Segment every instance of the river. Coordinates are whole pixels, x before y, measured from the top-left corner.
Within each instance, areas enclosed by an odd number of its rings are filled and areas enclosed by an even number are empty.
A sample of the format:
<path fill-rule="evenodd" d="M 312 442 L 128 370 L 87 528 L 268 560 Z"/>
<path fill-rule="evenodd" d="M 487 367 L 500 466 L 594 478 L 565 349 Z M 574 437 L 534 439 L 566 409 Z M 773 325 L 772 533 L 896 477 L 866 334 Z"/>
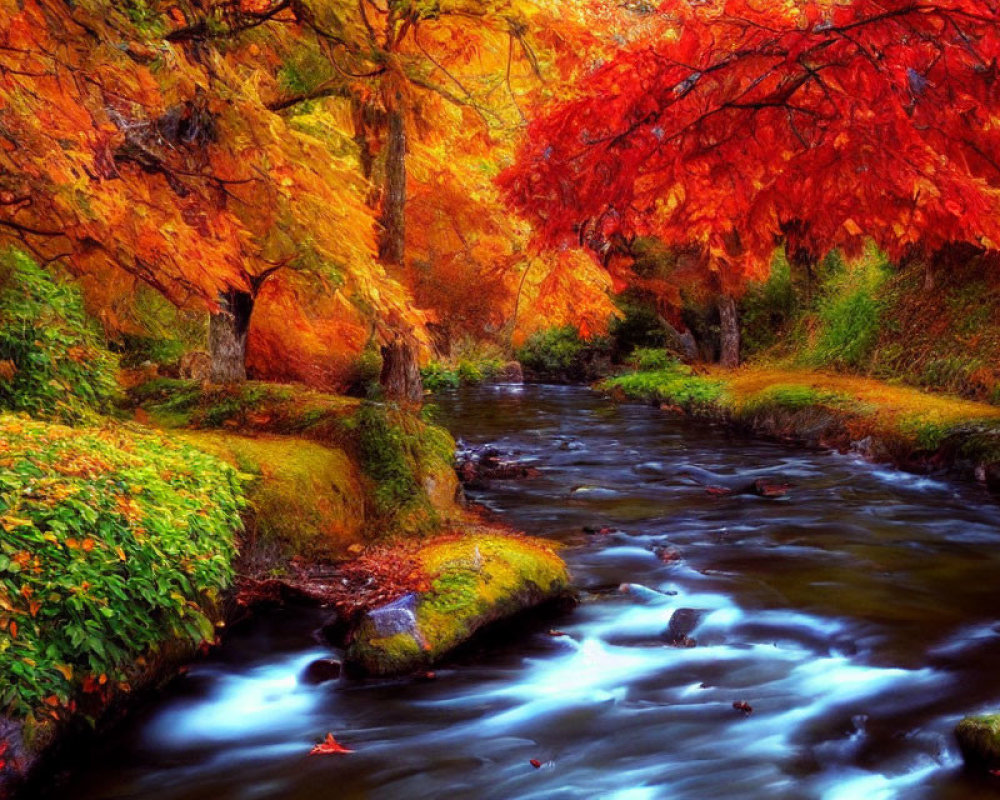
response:
<path fill-rule="evenodd" d="M 210 659 L 193 666 L 158 698 L 94 745 L 54 795 L 82 800 L 181 800 L 507 798 L 824 798 L 1000 798 L 1000 780 L 965 775 L 951 731 L 963 714 L 1000 707 L 1000 509 L 982 489 L 868 464 L 857 458 L 748 439 L 704 423 L 672 417 L 642 405 L 613 405 L 583 387 L 499 386 L 466 390 L 438 398 L 440 420 L 469 444 L 489 442 L 540 470 L 538 478 L 495 483 L 470 495 L 517 527 L 558 542 L 584 597 L 578 608 L 467 653 L 436 670 L 436 680 L 304 685 L 298 678 L 308 662 L 329 652 L 311 636 L 323 619 L 320 611 L 289 609 L 268 614 L 232 634 Z M 741 487 L 759 478 L 792 484 L 784 497 L 712 496 L 706 486 Z M 329 730 L 355 753 L 309 758 L 309 748 Z M 666 645 L 663 635 L 673 617 L 690 640 Z"/>

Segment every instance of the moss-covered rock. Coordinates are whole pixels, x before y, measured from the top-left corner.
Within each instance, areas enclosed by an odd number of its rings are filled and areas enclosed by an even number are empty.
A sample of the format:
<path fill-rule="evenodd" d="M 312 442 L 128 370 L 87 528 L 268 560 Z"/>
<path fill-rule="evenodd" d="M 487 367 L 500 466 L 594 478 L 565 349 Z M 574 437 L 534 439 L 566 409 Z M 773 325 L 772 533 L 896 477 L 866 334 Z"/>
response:
<path fill-rule="evenodd" d="M 301 438 L 260 435 L 252 437 L 218 432 L 193 431 L 179 434 L 181 438 L 198 448 L 219 457 L 250 477 L 247 492 L 253 513 L 250 536 L 255 547 L 283 556 L 298 555 L 307 558 L 343 558 L 352 545 L 363 543 L 366 517 L 363 478 L 355 461 L 342 449 Z"/>
<path fill-rule="evenodd" d="M 565 564 L 544 542 L 531 538 L 492 534 L 438 540 L 421 548 L 418 561 L 431 582 L 428 591 L 409 594 L 386 606 L 366 612 L 354 633 L 347 654 L 348 664 L 357 671 L 380 676 L 406 673 L 425 668 L 468 640 L 486 626 L 548 601 L 570 595 L 569 577 Z"/>
<path fill-rule="evenodd" d="M 1000 769 L 1000 713 L 965 717 L 956 728 L 955 733 L 960 749 L 967 764 L 973 767 L 991 770 Z"/>

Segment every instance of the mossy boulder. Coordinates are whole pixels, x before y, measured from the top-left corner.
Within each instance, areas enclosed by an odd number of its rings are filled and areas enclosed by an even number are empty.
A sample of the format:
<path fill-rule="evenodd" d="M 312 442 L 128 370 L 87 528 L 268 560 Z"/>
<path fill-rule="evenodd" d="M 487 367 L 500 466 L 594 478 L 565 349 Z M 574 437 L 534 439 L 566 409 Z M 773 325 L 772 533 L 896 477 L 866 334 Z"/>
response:
<path fill-rule="evenodd" d="M 570 595 L 569 574 L 563 561 L 542 541 L 525 537 L 490 534 L 445 539 L 430 543 L 419 551 L 418 560 L 429 581 L 429 590 L 407 595 L 390 604 L 366 613 L 355 630 L 347 652 L 347 663 L 354 671 L 377 676 L 404 674 L 425 668 L 470 639 L 483 628 L 541 604 Z"/>
<path fill-rule="evenodd" d="M 956 726 L 955 734 L 964 759 L 969 766 L 989 770 L 1000 769 L 1000 713 L 966 717 Z"/>
<path fill-rule="evenodd" d="M 249 436 L 203 431 L 178 433 L 182 440 L 231 464 L 248 477 L 247 492 L 254 517 L 249 533 L 258 551 L 266 551 L 277 557 L 297 555 L 309 558 L 341 558 L 347 556 L 350 546 L 363 543 L 366 518 L 364 486 L 360 468 L 345 450 L 301 438 L 263 435 Z"/>

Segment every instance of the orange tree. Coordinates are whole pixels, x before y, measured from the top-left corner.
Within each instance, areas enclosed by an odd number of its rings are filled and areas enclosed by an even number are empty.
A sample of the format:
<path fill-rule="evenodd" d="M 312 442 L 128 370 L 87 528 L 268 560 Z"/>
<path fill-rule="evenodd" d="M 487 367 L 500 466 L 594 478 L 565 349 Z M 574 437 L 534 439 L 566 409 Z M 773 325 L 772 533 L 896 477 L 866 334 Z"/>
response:
<path fill-rule="evenodd" d="M 137 278 L 157 288 L 177 304 L 199 303 L 210 308 L 213 375 L 217 380 L 242 380 L 250 317 L 263 288 L 288 271 L 313 279 L 311 291 L 330 293 L 356 329 L 365 330 L 373 313 L 401 319 L 419 329 L 421 322 L 411 314 L 405 291 L 376 263 L 371 211 L 365 203 L 367 187 L 350 156 L 332 151 L 327 142 L 294 127 L 266 107 L 255 76 L 266 72 L 268 53 L 253 43 L 231 50 L 214 41 L 201 47 L 171 40 L 170 31 L 186 23 L 178 6 L 84 0 L 69 5 L 55 0 L 0 1 L 0 238 L 18 239 L 44 262 L 63 259 L 76 271 L 108 284 Z"/>
<path fill-rule="evenodd" d="M 668 25 L 625 47 L 606 64 L 581 80 L 570 100 L 553 102 L 531 125 L 515 165 L 500 178 L 507 199 L 532 220 L 542 241 L 550 247 L 582 242 L 605 254 L 626 250 L 636 236 L 654 236 L 697 255 L 720 296 L 724 362 L 738 363 L 738 327 L 733 299 L 748 279 L 766 273 L 775 245 L 783 242 L 793 264 L 808 272 L 817 259 L 835 247 L 855 254 L 870 238 L 892 258 L 931 257 L 958 243 L 989 249 L 1000 243 L 1000 73 L 1000 11 L 995 3 L 971 0 L 873 0 L 754 3 L 743 0 L 713 0 L 699 4 L 669 0 L 654 10 Z"/>

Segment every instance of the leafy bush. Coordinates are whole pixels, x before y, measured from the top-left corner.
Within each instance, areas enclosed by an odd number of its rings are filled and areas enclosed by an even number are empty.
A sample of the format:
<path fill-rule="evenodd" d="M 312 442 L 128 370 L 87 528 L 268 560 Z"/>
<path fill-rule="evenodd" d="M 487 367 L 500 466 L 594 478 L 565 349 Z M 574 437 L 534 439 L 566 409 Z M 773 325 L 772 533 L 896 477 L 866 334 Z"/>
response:
<path fill-rule="evenodd" d="M 109 409 L 117 389 L 116 379 L 117 359 L 109 352 L 85 311 L 79 290 L 70 283 L 57 281 L 26 254 L 16 249 L 0 253 L 0 408 L 71 423 L 80 422 Z"/>
<path fill-rule="evenodd" d="M 820 300 L 816 317 L 817 335 L 812 345 L 804 355 L 804 361 L 809 364 L 839 367 L 861 368 L 877 342 L 884 303 L 880 297 L 879 291 L 890 275 L 890 267 L 884 256 L 872 250 L 863 258 L 851 263 L 840 262 L 839 268 L 835 269 L 825 287 L 824 294 Z"/>
<path fill-rule="evenodd" d="M 625 357 L 638 348 L 664 348 L 668 341 L 668 335 L 662 319 L 652 302 L 632 293 L 626 293 L 616 297 L 616 303 L 622 313 L 622 317 L 612 319 L 609 325 L 609 334 L 614 342 L 615 350 L 619 358 Z"/>
<path fill-rule="evenodd" d="M 599 387 L 606 391 L 617 391 L 632 399 L 668 403 L 688 408 L 701 408 L 719 403 L 724 397 L 724 384 L 720 381 L 696 375 L 690 368 L 682 364 L 676 363 L 663 369 L 625 374 L 603 381 Z"/>
<path fill-rule="evenodd" d="M 601 337 L 585 340 L 581 338 L 576 328 L 570 325 L 537 332 L 531 335 L 523 346 L 517 350 L 516 356 L 525 369 L 537 377 L 556 380 L 585 380 L 597 377 L 602 370 L 601 361 L 610 362 L 611 343 L 608 339 Z"/>
<path fill-rule="evenodd" d="M 41 713 L 57 717 L 78 691 L 99 692 L 106 683 L 126 682 L 135 660 L 168 639 L 177 638 L 195 645 L 214 638 L 214 627 L 206 612 L 230 580 L 235 533 L 241 525 L 242 489 L 236 472 L 213 457 L 136 428 L 72 428 L 0 414 L 0 675 L 0 713 L 30 718 Z"/>
<path fill-rule="evenodd" d="M 789 265 L 783 251 L 778 250 L 773 258 L 771 271 L 766 281 L 750 286 L 740 302 L 741 337 L 744 357 L 764 351 L 777 343 L 782 333 L 795 314 L 797 303 Z"/>
<path fill-rule="evenodd" d="M 421 370 L 424 388 L 432 392 L 436 392 L 457 389 L 461 383 L 461 379 L 457 369 L 453 369 L 438 361 L 433 361 Z"/>
<path fill-rule="evenodd" d="M 633 369 L 640 371 L 653 371 L 664 370 L 679 364 L 678 360 L 662 348 L 636 348 L 632 353 L 627 362 Z"/>

